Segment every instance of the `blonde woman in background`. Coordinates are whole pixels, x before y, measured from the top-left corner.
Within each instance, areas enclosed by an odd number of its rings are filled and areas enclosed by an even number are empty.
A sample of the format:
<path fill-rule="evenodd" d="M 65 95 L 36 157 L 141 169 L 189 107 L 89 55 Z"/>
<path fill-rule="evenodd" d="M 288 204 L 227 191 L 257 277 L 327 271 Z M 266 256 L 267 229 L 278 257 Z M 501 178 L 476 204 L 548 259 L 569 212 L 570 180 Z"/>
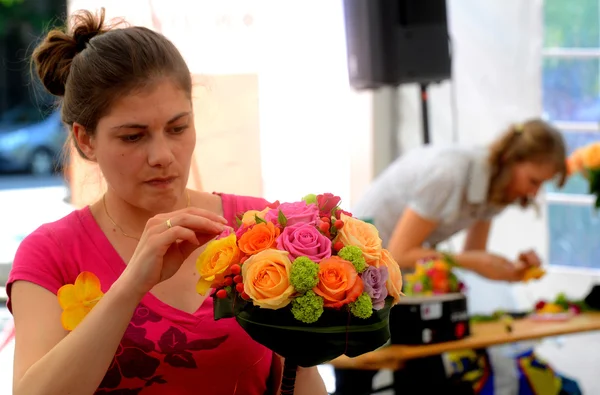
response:
<path fill-rule="evenodd" d="M 410 273 L 419 259 L 435 256 L 444 257 L 434 248 L 440 243 L 447 240 L 460 231 L 467 230 L 467 235 L 463 251 L 451 257 L 455 264 L 489 279 L 504 281 L 519 281 L 529 267 L 540 265 L 540 259 L 534 251 L 523 252 L 514 260 L 486 251 L 492 220 L 509 205 L 516 204 L 526 207 L 531 204 L 544 182 L 555 179 L 561 187 L 566 179 L 566 151 L 564 141 L 559 131 L 544 121 L 534 119 L 511 127 L 488 147 L 442 146 L 431 145 L 417 148 L 401 156 L 375 180 L 352 211 L 355 216 L 371 220 L 379 230 L 384 246 L 390 251 L 405 273 Z M 374 373 L 348 372 L 336 369 L 337 393 L 359 395 L 369 390 Z"/>

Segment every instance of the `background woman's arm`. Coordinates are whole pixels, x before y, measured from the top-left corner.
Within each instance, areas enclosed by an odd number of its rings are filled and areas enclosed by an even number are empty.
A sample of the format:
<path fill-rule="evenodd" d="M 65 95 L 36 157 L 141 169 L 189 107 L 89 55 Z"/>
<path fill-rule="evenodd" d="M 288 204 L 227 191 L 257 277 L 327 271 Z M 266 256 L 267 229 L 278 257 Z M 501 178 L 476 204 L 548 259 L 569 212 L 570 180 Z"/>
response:
<path fill-rule="evenodd" d="M 487 244 L 491 227 L 491 221 L 478 221 L 468 229 L 466 238 L 464 246 L 463 251 L 485 251 L 487 247 Z"/>

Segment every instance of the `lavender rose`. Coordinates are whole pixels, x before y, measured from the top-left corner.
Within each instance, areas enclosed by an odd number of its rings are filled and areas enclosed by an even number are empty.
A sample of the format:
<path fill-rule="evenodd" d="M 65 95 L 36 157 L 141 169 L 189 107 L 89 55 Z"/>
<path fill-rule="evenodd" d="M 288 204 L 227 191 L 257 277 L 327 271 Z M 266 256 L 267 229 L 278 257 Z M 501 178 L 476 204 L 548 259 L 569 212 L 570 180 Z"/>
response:
<path fill-rule="evenodd" d="M 290 203 L 281 203 L 277 209 L 272 209 L 265 214 L 265 220 L 268 222 L 278 223 L 278 215 L 280 210 L 285 216 L 287 220 L 286 226 L 290 226 L 299 223 L 303 223 L 316 224 L 318 217 L 319 211 L 315 203 L 309 204 L 303 201 Z"/>
<path fill-rule="evenodd" d="M 378 310 L 384 307 L 385 299 L 388 295 L 386 284 L 388 277 L 388 272 L 387 267 L 383 266 L 378 268 L 373 266 L 368 266 L 366 270 L 362 274 L 362 278 L 364 286 L 364 291 L 371 297 L 374 309 Z"/>
<path fill-rule="evenodd" d="M 314 225 L 303 223 L 298 223 L 291 226 L 286 226 L 276 241 L 278 249 L 287 251 L 292 261 L 297 257 L 304 256 L 317 263 L 326 258 L 331 257 L 332 245 L 331 240 L 319 232 Z"/>

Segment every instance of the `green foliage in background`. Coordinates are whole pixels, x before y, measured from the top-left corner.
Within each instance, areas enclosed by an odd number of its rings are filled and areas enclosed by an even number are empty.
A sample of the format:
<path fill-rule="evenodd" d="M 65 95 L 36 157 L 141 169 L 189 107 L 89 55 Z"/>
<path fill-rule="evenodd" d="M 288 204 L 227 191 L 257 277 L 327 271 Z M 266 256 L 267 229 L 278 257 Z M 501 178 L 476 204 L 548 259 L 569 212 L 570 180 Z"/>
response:
<path fill-rule="evenodd" d="M 23 27 L 27 31 L 31 32 L 36 35 L 41 35 L 51 24 L 57 18 L 64 16 L 56 14 L 57 10 L 65 9 L 66 0 L 0 0 L 0 39 L 6 38 L 8 35 L 15 34 L 15 30 L 23 31 Z"/>

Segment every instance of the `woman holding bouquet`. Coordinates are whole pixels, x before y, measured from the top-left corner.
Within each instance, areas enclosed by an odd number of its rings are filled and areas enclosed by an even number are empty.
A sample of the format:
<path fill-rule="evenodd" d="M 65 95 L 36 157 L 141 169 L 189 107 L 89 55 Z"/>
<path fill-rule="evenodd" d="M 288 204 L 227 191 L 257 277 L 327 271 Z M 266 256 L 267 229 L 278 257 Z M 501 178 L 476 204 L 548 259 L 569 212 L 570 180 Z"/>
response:
<path fill-rule="evenodd" d="M 489 279 L 503 281 L 520 281 L 529 267 L 540 265 L 540 259 L 534 251 L 522 252 L 515 261 L 486 251 L 488 237 L 493 218 L 502 212 L 507 206 L 515 203 L 525 207 L 530 205 L 544 182 L 556 178 L 560 187 L 564 184 L 566 176 L 566 153 L 564 141 L 559 131 L 541 120 L 530 120 L 522 124 L 513 125 L 488 147 L 424 146 L 402 155 L 375 180 L 352 211 L 357 218 L 371 219 L 379 231 L 384 247 L 388 249 L 401 267 L 403 274 L 410 273 L 420 259 L 434 257 L 446 260 Z M 361 390 L 368 391 L 374 373 L 358 372 L 335 370 L 339 387 L 337 394 L 359 394 Z M 437 245 L 463 230 L 467 231 L 463 252 L 450 256 L 435 250 Z"/>
<path fill-rule="evenodd" d="M 53 29 L 33 53 L 37 73 L 47 90 L 61 100 L 62 119 L 68 128 L 78 153 L 85 159 L 98 164 L 108 185 L 104 198 L 53 223 L 44 224 L 27 237 L 19 247 L 7 285 L 8 306 L 14 316 L 16 335 L 13 393 L 18 394 L 220 394 L 257 395 L 276 391 L 281 380 L 282 361 L 276 354 L 252 340 L 232 318 L 214 321 L 212 299 L 196 292 L 197 276 L 194 263 L 205 243 L 235 224 L 235 214 L 253 209 L 262 210 L 269 204 L 263 199 L 193 192 L 186 189 L 196 137 L 191 99 L 192 87 L 190 73 L 180 53 L 165 37 L 146 28 L 132 27 L 110 30 L 105 27 L 103 18 L 84 12 L 77 16 L 71 34 Z M 325 386 L 315 367 L 297 371 L 296 394 L 326 394 Z"/>

